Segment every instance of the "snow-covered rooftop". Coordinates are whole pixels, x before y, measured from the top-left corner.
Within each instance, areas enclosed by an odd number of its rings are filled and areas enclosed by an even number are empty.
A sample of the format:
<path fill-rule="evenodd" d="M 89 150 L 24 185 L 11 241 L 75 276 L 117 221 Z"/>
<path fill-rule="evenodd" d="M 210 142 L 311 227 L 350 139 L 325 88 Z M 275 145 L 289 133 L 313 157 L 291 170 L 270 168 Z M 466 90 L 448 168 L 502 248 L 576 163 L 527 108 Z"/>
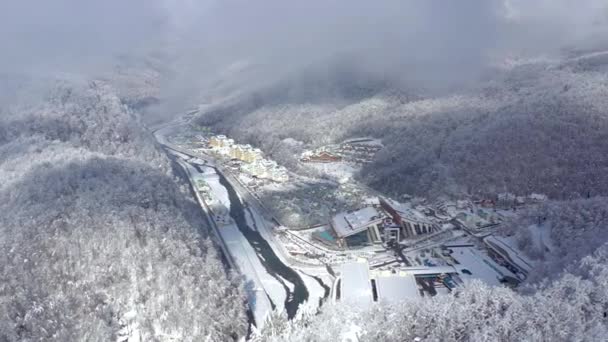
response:
<path fill-rule="evenodd" d="M 385 202 L 400 215 L 402 219 L 423 223 L 430 224 L 434 223 L 425 215 L 421 212 L 413 208 L 408 205 L 389 199 L 384 199 Z"/>
<path fill-rule="evenodd" d="M 336 215 L 332 220 L 332 225 L 336 233 L 340 237 L 346 237 L 360 232 L 366 230 L 368 226 L 382 219 L 382 216 L 375 207 L 366 207 L 365 208 L 351 212 L 343 212 Z"/>
<path fill-rule="evenodd" d="M 480 253 L 479 251 L 472 247 L 450 247 L 453 250 L 452 257 L 459 262 L 457 268 L 461 276 L 465 282 L 473 278 L 479 279 L 490 285 L 497 286 L 501 284 L 500 279 L 505 276 L 508 276 L 517 279 L 514 274 L 504 267 L 497 264 L 488 256 Z M 465 269 L 471 273 L 471 276 L 462 270 Z"/>
<path fill-rule="evenodd" d="M 395 301 L 420 297 L 415 278 L 412 274 L 392 274 L 388 274 L 381 274 L 376 277 L 376 286 L 379 300 L 386 300 Z"/>
<path fill-rule="evenodd" d="M 483 240 L 499 252 L 498 253 L 502 255 L 510 261 L 520 267 L 524 272 L 528 272 L 532 270 L 534 263 L 515 247 L 513 242 L 508 239 L 497 236 L 489 236 Z"/>
<path fill-rule="evenodd" d="M 361 261 L 346 263 L 341 266 L 341 300 L 357 304 L 369 305 L 373 300 L 370 279 L 368 270 L 369 266 L 367 262 L 359 260 Z"/>

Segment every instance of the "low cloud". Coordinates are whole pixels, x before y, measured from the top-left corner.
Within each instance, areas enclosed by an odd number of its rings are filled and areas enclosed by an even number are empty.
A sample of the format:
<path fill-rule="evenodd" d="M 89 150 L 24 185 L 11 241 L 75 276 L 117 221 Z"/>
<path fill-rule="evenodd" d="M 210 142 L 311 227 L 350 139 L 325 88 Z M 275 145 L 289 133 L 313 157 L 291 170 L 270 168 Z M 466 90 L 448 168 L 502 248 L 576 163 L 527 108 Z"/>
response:
<path fill-rule="evenodd" d="M 115 64 L 117 56 L 144 56 L 152 54 L 162 55 L 169 71 L 163 79 L 162 91 L 166 98 L 191 97 L 212 89 L 231 89 L 272 80 L 310 65 L 322 65 L 328 61 L 347 60 L 363 70 L 430 86 L 449 84 L 474 79 L 490 59 L 513 54 L 554 54 L 565 48 L 593 48 L 607 44 L 607 3 L 601 0 L 574 2 L 566 0 L 470 0 L 466 1 L 412 0 L 390 0 L 375 2 L 361 0 L 257 1 L 243 0 L 205 1 L 183 0 L 135 0 L 129 1 L 57 0 L 53 1 L 7 0 L 0 3 L 0 43 L 4 50 L 0 57 L 0 72 L 74 72 L 94 74 Z"/>

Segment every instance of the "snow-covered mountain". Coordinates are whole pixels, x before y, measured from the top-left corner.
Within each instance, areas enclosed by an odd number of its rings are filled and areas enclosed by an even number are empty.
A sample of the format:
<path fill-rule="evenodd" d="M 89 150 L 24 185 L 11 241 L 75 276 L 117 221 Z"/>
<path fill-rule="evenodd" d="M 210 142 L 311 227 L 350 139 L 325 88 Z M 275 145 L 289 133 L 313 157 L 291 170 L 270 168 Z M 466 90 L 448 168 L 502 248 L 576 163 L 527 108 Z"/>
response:
<path fill-rule="evenodd" d="M 608 335 L 608 19 L 606 0 L 483 0 L 463 2 L 429 1 L 211 1 L 175 0 L 98 1 L 58 0 L 52 2 L 0 1 L 0 229 L 0 341 L 338 341 L 604 341 Z M 494 282 L 517 279 L 501 273 L 506 264 L 483 246 L 489 233 L 524 251 L 530 271 L 506 270 L 523 282 L 517 288 L 493 287 L 469 278 L 457 286 L 430 292 L 402 300 L 383 301 L 375 275 L 414 277 L 411 267 L 435 267 L 429 260 L 409 261 L 423 255 L 442 254 L 447 244 L 465 238 L 483 256 L 472 265 L 495 269 Z M 377 196 L 408 199 L 407 210 L 438 219 L 439 233 L 418 238 L 383 244 L 333 251 L 331 230 L 326 225 L 335 215 L 379 203 Z M 358 280 L 371 298 L 367 308 L 346 301 L 344 261 L 371 265 Z M 327 155 L 332 148 L 345 163 L 307 168 L 301 156 Z M 191 110 L 199 104 L 198 116 L 189 126 L 185 116 L 164 126 L 168 133 L 156 142 L 150 128 Z M 482 273 L 444 255 L 455 273 L 440 271 L 433 283 L 452 275 Z M 226 134 L 244 147 L 210 149 L 210 134 Z M 348 154 L 342 141 L 364 137 L 376 147 Z M 250 174 L 239 169 L 246 150 L 258 159 Z M 471 228 L 455 224 L 470 213 L 481 218 Z M 491 205 L 501 192 L 514 201 L 511 207 Z M 518 207 L 516 195 L 543 195 Z M 459 209 L 447 217 L 438 208 L 445 204 Z M 218 184 L 231 198 L 217 201 Z M 211 231 L 208 222 L 233 224 Z M 266 179 L 279 170 L 283 184 Z M 195 178 L 198 196 L 188 184 Z M 232 250 L 240 254 L 230 262 Z"/>

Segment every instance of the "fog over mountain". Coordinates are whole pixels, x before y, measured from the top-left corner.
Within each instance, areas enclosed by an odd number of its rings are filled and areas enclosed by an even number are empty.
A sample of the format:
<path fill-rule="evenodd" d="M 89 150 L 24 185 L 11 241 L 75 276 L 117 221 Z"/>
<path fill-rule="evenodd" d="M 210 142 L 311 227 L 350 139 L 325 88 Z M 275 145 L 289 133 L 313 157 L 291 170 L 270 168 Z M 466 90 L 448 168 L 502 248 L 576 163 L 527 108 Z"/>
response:
<path fill-rule="evenodd" d="M 483 0 L 457 1 L 389 0 L 377 2 L 358 0 L 263 1 L 239 0 L 57 0 L 53 1 L 7 0 L 0 1 L 0 274 L 0 341 L 223 341 L 249 338 L 258 341 L 329 341 L 350 334 L 356 321 L 359 341 L 427 340 L 432 341 L 595 341 L 604 339 L 608 330 L 607 253 L 608 170 L 608 3 L 604 0 Z M 263 149 L 265 154 L 294 172 L 313 178 L 319 174 L 297 162 L 302 152 L 361 136 L 379 139 L 385 147 L 353 177 L 364 186 L 392 197 L 419 196 L 429 200 L 498 198 L 499 193 L 546 194 L 549 201 L 514 214 L 496 234 L 509 235 L 536 265 L 522 287 L 515 290 L 473 282 L 450 295 L 363 307 L 328 302 L 316 312 L 302 312 L 292 321 L 275 311 L 263 330 L 251 331 L 251 307 L 242 275 L 224 264 L 217 240 L 194 197 L 187 176 L 154 138 L 152 127 L 173 120 L 192 108 L 199 109 L 192 123 Z M 534 243 L 534 230 L 544 228 L 553 243 L 550 250 Z"/>
<path fill-rule="evenodd" d="M 339 27 L 353 25 L 360 29 L 349 39 L 338 30 L 327 29 L 330 34 L 285 42 L 286 51 L 300 56 L 284 59 L 294 64 L 281 76 L 283 61 L 273 61 L 273 73 L 260 76 L 263 66 L 254 65 L 224 77 L 207 96 L 208 106 L 200 121 L 232 136 L 263 145 L 292 164 L 294 152 L 280 142 L 287 137 L 293 137 L 313 147 L 357 136 L 379 137 L 387 147 L 361 175 L 367 183 L 378 189 L 433 197 L 448 194 L 492 195 L 504 191 L 519 193 L 544 192 L 563 199 L 589 193 L 606 194 L 606 187 L 603 135 L 605 123 L 605 59 L 606 6 L 600 2 L 586 2 L 579 7 L 566 2 L 489 2 L 446 5 L 432 2 L 394 3 L 394 8 L 367 8 L 355 5 L 346 9 Z M 321 49 L 298 46 L 310 41 L 320 44 Z M 330 27 L 321 13 L 318 25 Z M 361 24 L 357 19 L 363 12 L 370 13 Z M 549 178 L 540 174 L 548 168 L 553 169 Z M 297 37 L 300 31 L 287 29 L 288 34 Z M 594 165 L 583 171 L 579 165 Z M 263 49 L 261 53 L 270 53 L 276 49 Z M 361 49 L 351 45 L 362 42 Z M 300 125 L 292 125 L 294 116 Z M 258 44 L 264 48 L 272 43 Z M 314 57 L 302 59 L 312 53 Z"/>
<path fill-rule="evenodd" d="M 164 97 L 178 96 L 178 92 L 189 88 L 183 82 L 199 86 L 200 96 L 212 89 L 221 90 L 217 83 L 248 81 L 247 88 L 273 81 L 304 66 L 322 64 L 328 59 L 344 56 L 356 60 L 358 68 L 407 82 L 442 88 L 457 81 L 474 79 L 490 62 L 502 62 L 505 56 L 522 56 L 550 55 L 565 48 L 590 49 L 606 44 L 606 9 L 603 0 L 590 0 L 576 5 L 566 0 L 550 1 L 546 0 L 526 1 L 514 0 L 470 1 L 454 4 L 437 1 L 386 1 L 376 5 L 365 1 L 308 1 L 304 3 L 288 3 L 274 0 L 257 3 L 242 0 L 218 1 L 109 1 L 105 2 L 64 0 L 41 4 L 29 1 L 4 1 L 1 5 L 0 41 L 5 49 L 0 61 L 4 71 L 81 71 L 91 74 L 116 63 L 116 56 L 161 54 L 173 68 L 165 80 Z"/>

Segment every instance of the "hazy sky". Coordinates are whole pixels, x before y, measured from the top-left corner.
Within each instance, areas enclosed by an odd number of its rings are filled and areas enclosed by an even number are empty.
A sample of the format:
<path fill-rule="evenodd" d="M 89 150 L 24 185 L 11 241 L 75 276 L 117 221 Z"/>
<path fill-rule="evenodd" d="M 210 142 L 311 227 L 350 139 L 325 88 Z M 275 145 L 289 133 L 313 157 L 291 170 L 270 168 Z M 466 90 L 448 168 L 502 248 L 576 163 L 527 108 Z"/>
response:
<path fill-rule="evenodd" d="M 0 71 L 71 71 L 93 73 L 113 64 L 117 55 L 141 55 L 153 52 L 161 52 L 167 55 L 175 72 L 165 87 L 205 87 L 220 79 L 242 74 L 245 78 L 269 77 L 296 70 L 301 66 L 319 63 L 336 56 L 350 56 L 364 69 L 434 82 L 458 79 L 473 74 L 492 57 L 516 53 L 543 54 L 552 53 L 564 47 L 590 46 L 607 37 L 607 0 L 461 0 L 388 0 L 380 1 L 358 0 L 216 0 L 1 0 L 0 5 Z"/>

